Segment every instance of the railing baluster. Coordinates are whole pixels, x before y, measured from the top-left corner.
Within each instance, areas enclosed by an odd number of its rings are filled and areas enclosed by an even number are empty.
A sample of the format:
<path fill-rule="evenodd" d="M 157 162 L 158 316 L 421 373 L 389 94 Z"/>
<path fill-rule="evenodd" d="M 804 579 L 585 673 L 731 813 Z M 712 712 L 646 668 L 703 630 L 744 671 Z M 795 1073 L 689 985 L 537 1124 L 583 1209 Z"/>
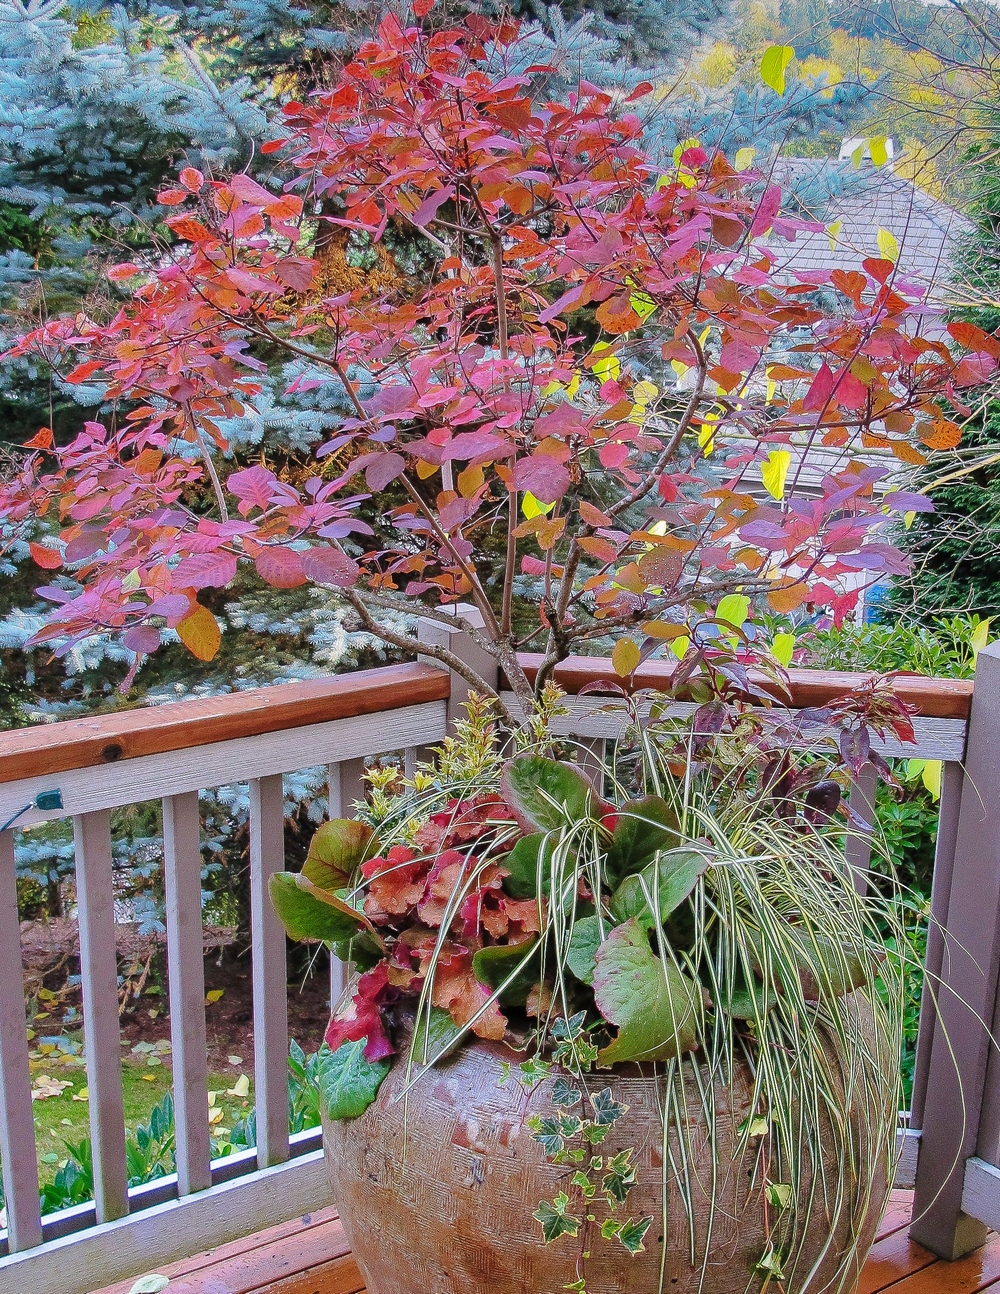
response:
<path fill-rule="evenodd" d="M 353 759 L 329 764 L 328 769 L 328 798 L 330 819 L 353 817 L 353 802 L 364 799 L 365 785 L 363 778 L 365 763 L 364 759 Z M 349 970 L 348 965 L 331 953 L 330 962 L 330 981 L 331 1005 L 335 1006 L 347 985 Z"/>
<path fill-rule="evenodd" d="M 96 1210 L 99 1223 L 110 1221 L 128 1214 L 127 1180 L 121 1062 L 116 941 L 110 812 L 104 809 L 73 818 L 86 1060 Z"/>
<path fill-rule="evenodd" d="M 282 776 L 276 775 L 250 781 L 250 875 L 256 1123 L 258 1164 L 261 1168 L 285 1161 L 289 1156 L 287 1052 L 288 1048 L 286 951 L 284 931 L 271 905 L 268 892 L 268 877 L 284 867 L 284 806 Z"/>
<path fill-rule="evenodd" d="M 13 1252 L 35 1247 L 42 1239 L 39 1213 L 39 1186 L 31 1091 L 17 895 L 13 832 L 5 831 L 0 834 L 0 1146 L 9 1248 Z"/>
<path fill-rule="evenodd" d="M 202 922 L 200 833 L 198 793 L 192 792 L 163 799 L 163 819 L 168 973 L 171 1028 L 178 1190 L 182 1196 L 211 1186 L 207 1085 L 207 1049 L 204 976 L 204 942 Z"/>
<path fill-rule="evenodd" d="M 850 807 L 857 816 L 874 828 L 875 820 L 875 799 L 877 784 L 876 770 L 871 763 L 865 763 L 858 777 L 852 782 L 849 794 Z M 855 887 L 860 894 L 867 893 L 872 848 L 870 832 L 861 832 L 855 828 L 847 837 L 845 845 L 845 856 L 855 875 Z"/>
<path fill-rule="evenodd" d="M 945 942 L 943 932 L 947 919 L 954 864 L 963 781 L 963 766 L 956 762 L 945 762 L 943 772 L 932 883 L 930 920 L 927 935 L 924 977 L 910 1111 L 910 1127 L 922 1130 L 928 1070 L 936 1026 L 936 1004 L 944 957 Z"/>
<path fill-rule="evenodd" d="M 603 795 L 604 791 L 605 763 L 606 757 L 607 739 L 600 737 L 577 737 L 576 762 L 593 780 L 599 794 Z"/>
<path fill-rule="evenodd" d="M 1000 782 L 1000 644 L 984 648 L 978 656 L 948 907 L 939 999 L 939 1013 L 927 1066 L 920 1151 L 915 1184 L 913 1238 L 942 1257 L 957 1258 L 984 1243 L 986 1228 L 961 1210 L 967 1160 L 977 1152 L 989 1055 L 993 1044 L 989 1033 L 996 1005 L 1000 948 L 1000 815 L 996 810 L 996 790 Z"/>

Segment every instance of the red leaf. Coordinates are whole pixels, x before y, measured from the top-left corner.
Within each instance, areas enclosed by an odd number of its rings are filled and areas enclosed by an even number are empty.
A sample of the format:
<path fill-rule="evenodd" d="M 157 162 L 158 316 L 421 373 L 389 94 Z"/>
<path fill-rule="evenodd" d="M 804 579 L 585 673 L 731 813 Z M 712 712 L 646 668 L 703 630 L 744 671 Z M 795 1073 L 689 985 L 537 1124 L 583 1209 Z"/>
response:
<path fill-rule="evenodd" d="M 833 394 L 834 388 L 834 376 L 828 364 L 824 362 L 817 373 L 803 401 L 803 407 L 810 411 L 820 411 L 826 408 Z"/>
<path fill-rule="evenodd" d="M 301 553 L 303 571 L 308 580 L 323 584 L 331 584 L 341 587 L 349 587 L 355 583 L 360 572 L 357 564 L 339 549 L 331 547 L 314 547 Z"/>
<path fill-rule="evenodd" d="M 426 16 L 432 9 L 434 4 L 434 0 L 413 0 L 412 8 L 415 15 L 420 18 Z"/>
<path fill-rule="evenodd" d="M 52 570 L 59 569 L 63 564 L 63 556 L 55 549 L 32 542 L 29 546 L 30 554 L 37 565 L 44 569 Z"/>
<path fill-rule="evenodd" d="M 202 172 L 194 167 L 188 166 L 181 170 L 179 176 L 180 181 L 183 186 L 192 193 L 197 193 L 201 188 L 204 183 L 204 176 Z"/>
<path fill-rule="evenodd" d="M 276 201 L 276 196 L 247 175 L 242 173 L 238 173 L 231 178 L 229 183 L 233 192 L 241 201 L 253 206 L 264 207 Z"/>
<path fill-rule="evenodd" d="M 84 362 L 78 365 L 66 376 L 66 381 L 73 384 L 77 384 L 82 382 L 102 368 L 103 362 L 98 360 Z"/>
<path fill-rule="evenodd" d="M 307 583 L 307 577 L 303 569 L 302 554 L 294 549 L 283 547 L 268 547 L 262 549 L 255 558 L 255 566 L 261 577 L 270 585 L 277 588 L 291 588 Z"/>
<path fill-rule="evenodd" d="M 204 553 L 195 553 L 183 559 L 172 572 L 172 580 L 175 588 L 189 588 L 196 589 L 227 586 L 235 578 L 237 567 L 236 556 L 220 551 Z"/>
<path fill-rule="evenodd" d="M 50 427 L 42 427 L 31 440 L 25 443 L 25 448 L 50 449 L 54 442 L 54 436 Z"/>
<path fill-rule="evenodd" d="M 312 283 L 316 269 L 314 262 L 300 257 L 289 257 L 278 262 L 274 267 L 275 274 L 281 283 L 294 291 L 302 292 L 308 290 Z"/>
<path fill-rule="evenodd" d="M 365 475 L 368 488 L 373 491 L 382 490 L 401 475 L 405 469 L 406 463 L 402 455 L 394 452 L 373 454 L 365 467 Z"/>
<path fill-rule="evenodd" d="M 516 490 L 529 490 L 540 502 L 553 503 L 564 495 L 570 484 L 570 475 L 566 467 L 547 454 L 537 454 L 521 459 L 515 464 L 512 475 L 512 484 Z"/>

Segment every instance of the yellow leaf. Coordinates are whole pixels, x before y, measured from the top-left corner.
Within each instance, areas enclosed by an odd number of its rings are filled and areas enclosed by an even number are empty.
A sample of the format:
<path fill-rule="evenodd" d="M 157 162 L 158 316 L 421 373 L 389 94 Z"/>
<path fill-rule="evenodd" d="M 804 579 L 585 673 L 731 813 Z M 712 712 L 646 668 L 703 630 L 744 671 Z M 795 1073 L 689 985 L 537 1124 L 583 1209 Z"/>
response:
<path fill-rule="evenodd" d="M 220 1123 L 225 1116 L 225 1113 L 222 1107 L 215 1106 L 211 1108 L 209 1112 L 209 1124 L 213 1126 Z"/>
<path fill-rule="evenodd" d="M 780 501 L 784 498 L 785 484 L 791 460 L 790 452 L 786 450 L 770 450 L 767 461 L 761 464 L 761 478 L 764 485 L 773 498 Z"/>
<path fill-rule="evenodd" d="M 657 309 L 656 303 L 647 293 L 640 291 L 631 294 L 629 299 L 631 307 L 641 322 L 645 322 Z"/>
<path fill-rule="evenodd" d="M 612 664 L 615 671 L 620 677 L 627 677 L 632 674 L 640 662 L 640 650 L 631 638 L 622 638 L 616 643 L 612 653 Z"/>
<path fill-rule="evenodd" d="M 987 646 L 989 639 L 989 629 L 993 618 L 986 618 L 978 623 L 970 639 L 970 645 L 972 653 L 974 661 L 981 650 Z"/>
<path fill-rule="evenodd" d="M 532 518 L 549 513 L 554 506 L 554 503 L 542 503 L 532 494 L 526 490 L 522 498 L 521 509 L 525 517 Z"/>
<path fill-rule="evenodd" d="M 930 794 L 932 799 L 936 801 L 940 798 L 941 790 L 943 763 L 939 760 L 926 760 L 920 775 L 923 784 Z"/>
<path fill-rule="evenodd" d="M 836 251 L 837 239 L 843 224 L 842 220 L 838 220 L 833 222 L 826 227 L 830 250 L 832 252 Z"/>
<path fill-rule="evenodd" d="M 780 96 L 784 96 L 786 85 L 785 73 L 795 54 L 794 47 L 773 45 L 766 49 L 762 57 L 760 67 L 760 76 L 765 85 L 772 89 Z"/>
<path fill-rule="evenodd" d="M 741 172 L 747 170 L 752 166 L 756 156 L 756 149 L 753 147 L 744 147 L 737 150 L 734 159 L 734 167 L 736 171 Z"/>
<path fill-rule="evenodd" d="M 896 237 L 889 231 L 880 227 L 877 232 L 876 239 L 878 249 L 882 257 L 895 263 L 898 261 L 900 249 Z"/>
<path fill-rule="evenodd" d="M 224 989 L 214 989 L 206 992 L 206 1001 L 209 1005 L 219 1001 L 224 996 Z"/>
<path fill-rule="evenodd" d="M 136 592 L 141 586 L 141 577 L 139 571 L 135 569 L 125 576 L 122 582 L 122 591 L 127 592 Z"/>
<path fill-rule="evenodd" d="M 885 136 L 873 137 L 868 139 L 868 150 L 873 164 L 877 167 L 884 165 L 888 159 L 887 140 Z"/>
<path fill-rule="evenodd" d="M 430 479 L 438 470 L 438 465 L 421 460 L 417 460 L 417 470 L 418 478 L 422 480 Z"/>
<path fill-rule="evenodd" d="M 680 164 L 681 159 L 684 153 L 690 149 L 701 147 L 699 138 L 694 137 L 690 137 L 678 143 L 673 152 L 673 159 L 675 166 Z"/>
<path fill-rule="evenodd" d="M 603 358 L 599 358 L 590 365 L 594 375 L 602 381 L 611 380 L 617 380 L 621 372 L 621 366 L 617 357 L 612 353 Z M 596 356 L 603 356 L 612 349 L 610 343 L 599 343 L 594 344 L 591 353 L 591 359 Z"/>
<path fill-rule="evenodd" d="M 777 390 L 777 385 L 769 376 L 766 380 L 766 386 L 765 403 L 770 403 L 772 402 Z"/>
<path fill-rule="evenodd" d="M 771 653 L 778 662 L 786 668 L 790 666 L 796 644 L 796 635 L 789 632 L 780 632 L 775 634 L 771 648 Z"/>
<path fill-rule="evenodd" d="M 671 361 L 671 367 L 678 379 L 681 379 L 691 366 L 680 360 L 675 359 Z"/>
<path fill-rule="evenodd" d="M 152 1082 L 156 1082 L 156 1076 L 152 1074 L 147 1073 L 140 1076 L 143 1081 Z M 78 1099 L 75 1095 L 73 1098 L 74 1100 Z"/>
<path fill-rule="evenodd" d="M 199 605 L 193 612 L 183 618 L 176 627 L 176 631 L 181 641 L 196 658 L 203 661 L 211 661 L 216 655 L 221 644 L 221 632 L 214 616 L 207 608 Z"/>
<path fill-rule="evenodd" d="M 745 622 L 749 613 L 750 599 L 744 595 L 736 594 L 730 594 L 721 599 L 716 609 L 716 618 L 725 622 L 736 628 L 740 628 Z"/>
<path fill-rule="evenodd" d="M 457 483 L 460 494 L 465 498 L 472 498 L 483 484 L 485 479 L 483 470 L 481 466 L 469 466 L 458 474 Z"/>
<path fill-rule="evenodd" d="M 681 660 L 685 657 L 691 644 L 691 639 L 686 635 L 675 638 L 670 644 L 672 652 Z"/>
<path fill-rule="evenodd" d="M 249 1080 L 248 1076 L 244 1074 L 239 1077 L 232 1089 L 227 1090 L 227 1095 L 237 1098 L 242 1099 L 247 1097 L 249 1093 Z"/>
<path fill-rule="evenodd" d="M 917 514 L 915 511 L 907 511 L 903 517 L 905 529 L 909 530 L 912 526 Z"/>

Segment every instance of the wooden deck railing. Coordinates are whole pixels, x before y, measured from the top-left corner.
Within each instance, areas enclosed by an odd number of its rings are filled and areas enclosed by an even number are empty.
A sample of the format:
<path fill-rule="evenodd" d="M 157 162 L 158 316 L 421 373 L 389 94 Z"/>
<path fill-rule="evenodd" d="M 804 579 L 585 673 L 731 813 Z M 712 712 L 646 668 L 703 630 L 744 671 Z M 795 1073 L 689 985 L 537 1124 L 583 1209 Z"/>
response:
<path fill-rule="evenodd" d="M 80 934 L 85 1050 L 94 1158 L 95 1201 L 40 1219 L 15 877 L 13 828 L 0 832 L 0 1142 L 8 1230 L 0 1235 L 0 1294 L 79 1294 L 320 1207 L 328 1201 L 318 1129 L 289 1138 L 287 1111 L 287 995 L 284 936 L 266 901 L 267 877 L 284 865 L 282 774 L 328 765 L 331 814 L 343 813 L 360 794 L 364 759 L 440 742 L 469 689 L 459 676 L 420 661 L 323 680 L 62 723 L 6 734 L 0 740 L 0 824 L 18 814 L 17 827 L 59 817 L 73 818 Z M 942 1255 L 966 1251 L 981 1238 L 984 1224 L 1000 1225 L 1000 1069 L 991 1040 L 1000 958 L 1000 649 L 981 652 L 974 693 L 971 683 L 900 677 L 894 686 L 917 710 L 917 747 L 885 743 L 884 752 L 945 761 L 926 979 L 910 1126 L 901 1133 L 900 1184 L 916 1184 L 915 1238 Z M 110 809 L 151 799 L 163 800 L 166 931 L 177 1150 L 177 1173 L 132 1191 L 127 1188 L 120 1054 Z M 250 877 L 257 1148 L 210 1163 L 198 792 L 238 781 L 250 784 Z M 605 660 L 578 657 L 561 664 L 555 677 L 569 695 L 560 730 L 578 741 L 584 762 L 620 733 L 621 722 L 601 696 L 578 694 L 587 682 L 618 681 Z M 791 708 L 818 705 L 857 686 L 863 676 L 793 670 Z M 483 672 L 488 661 L 475 645 L 439 623 L 424 622 L 422 638 L 447 645 Z M 638 688 L 662 685 L 670 667 L 648 663 L 633 680 Z M 869 864 L 864 841 L 853 841 L 850 861 L 861 871 Z M 874 784 L 864 776 L 851 794 L 869 808 Z M 495 672 L 491 680 L 516 705 Z"/>

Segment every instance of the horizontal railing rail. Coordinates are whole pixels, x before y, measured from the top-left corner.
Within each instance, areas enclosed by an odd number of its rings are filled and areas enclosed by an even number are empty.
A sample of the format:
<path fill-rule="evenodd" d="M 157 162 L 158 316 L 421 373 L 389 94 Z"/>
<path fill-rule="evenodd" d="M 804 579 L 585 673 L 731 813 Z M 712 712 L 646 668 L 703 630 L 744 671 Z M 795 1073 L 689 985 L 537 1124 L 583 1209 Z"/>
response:
<path fill-rule="evenodd" d="M 411 767 L 417 751 L 444 738 L 470 688 L 461 677 L 425 660 L 353 674 L 52 724 L 5 734 L 0 741 L 0 822 L 17 821 L 0 835 L 0 1144 L 8 1225 L 0 1267 L 0 1294 L 77 1294 L 315 1207 L 326 1198 L 317 1130 L 290 1139 L 287 1115 L 287 994 L 284 935 L 267 902 L 267 878 L 284 864 L 283 774 L 327 765 L 330 816 L 345 814 L 362 795 L 364 760 L 401 751 Z M 94 1157 L 95 1200 L 90 1204 L 40 1219 L 15 878 L 14 829 L 61 817 L 74 819 L 86 1060 Z M 177 1172 L 149 1186 L 128 1190 L 125 1171 L 110 810 L 152 799 L 163 801 L 167 962 L 177 1139 Z M 208 1117 L 198 793 L 237 782 L 249 783 L 251 930 L 257 1149 L 211 1163 Z M 965 762 L 967 732 L 995 723 L 970 682 L 897 675 L 891 685 L 915 711 L 916 747 L 882 742 L 885 753 L 942 760 L 945 764 L 928 949 L 929 979 L 948 979 L 950 954 L 943 935 L 963 853 L 960 825 L 973 811 Z M 560 663 L 554 677 L 568 697 L 557 731 L 576 739 L 583 764 L 603 758 L 605 742 L 621 735 L 622 719 L 602 696 L 584 688 L 623 683 L 603 658 L 577 657 Z M 917 1153 L 940 1099 L 941 1038 L 932 997 L 925 994 L 910 1127 L 901 1138 L 900 1184 L 942 1175 L 940 1158 Z M 792 670 L 789 696 L 775 694 L 775 703 L 792 709 L 819 706 L 858 687 L 870 675 Z M 437 621 L 421 625 L 422 640 L 449 647 L 517 708 L 490 658 L 462 634 Z M 671 680 L 671 665 L 649 661 L 627 683 L 631 690 L 663 688 Z M 852 803 L 871 821 L 875 782 L 866 772 L 852 791 Z M 862 876 L 870 859 L 864 841 L 851 840 L 849 860 Z M 533 678 L 543 658 L 523 656 L 523 666 Z M 995 974 L 985 1015 L 993 1017 Z M 678 715 L 695 707 L 677 703 Z M 1000 743 L 1000 717 L 992 737 Z"/>

